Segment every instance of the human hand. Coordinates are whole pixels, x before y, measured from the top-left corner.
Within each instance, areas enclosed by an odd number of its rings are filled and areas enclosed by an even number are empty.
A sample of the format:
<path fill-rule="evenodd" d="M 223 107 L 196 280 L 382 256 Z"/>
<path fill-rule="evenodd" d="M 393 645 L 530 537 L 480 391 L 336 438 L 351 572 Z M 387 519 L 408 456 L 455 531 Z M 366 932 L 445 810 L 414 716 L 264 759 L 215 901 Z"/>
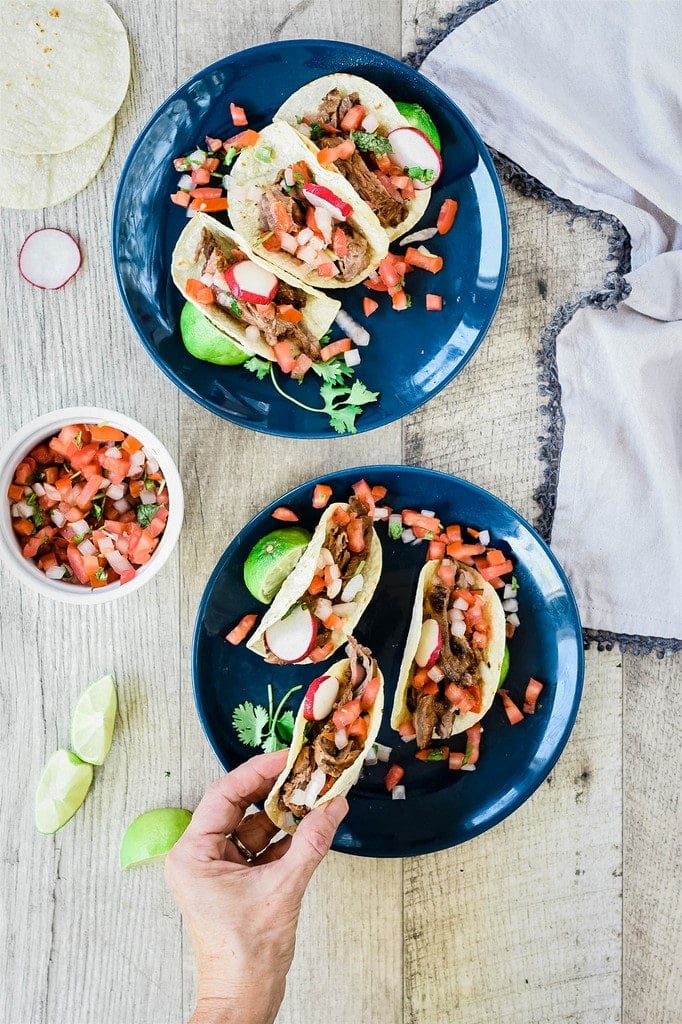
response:
<path fill-rule="evenodd" d="M 286 975 L 294 954 L 296 928 L 303 894 L 312 874 L 327 853 L 338 825 L 348 811 L 347 801 L 340 796 L 305 815 L 295 834 L 270 843 L 278 830 L 263 811 L 244 817 L 248 805 L 266 796 L 286 763 L 286 751 L 255 756 L 211 785 L 197 807 L 188 828 L 166 858 L 165 877 L 179 905 L 194 949 L 197 967 L 197 1006 L 190 1024 L 272 1024 L 284 995 Z"/>

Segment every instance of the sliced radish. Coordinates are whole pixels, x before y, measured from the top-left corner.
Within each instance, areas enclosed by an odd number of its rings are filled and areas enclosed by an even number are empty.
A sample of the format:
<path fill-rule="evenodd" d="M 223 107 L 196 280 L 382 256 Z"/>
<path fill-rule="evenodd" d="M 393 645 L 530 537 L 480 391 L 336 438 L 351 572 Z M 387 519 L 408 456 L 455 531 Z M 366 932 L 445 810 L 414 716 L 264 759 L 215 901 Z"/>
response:
<path fill-rule="evenodd" d="M 313 648 L 317 634 L 317 621 L 306 607 L 301 606 L 296 608 L 284 618 L 273 624 L 265 633 L 264 640 L 270 652 L 282 661 L 288 663 L 293 663 L 303 660 Z"/>
<path fill-rule="evenodd" d="M 225 272 L 225 279 L 230 290 L 237 299 L 261 305 L 266 305 L 273 299 L 277 291 L 279 284 L 278 278 L 271 272 L 246 259 L 231 265 Z"/>
<path fill-rule="evenodd" d="M 434 172 L 433 178 L 428 182 L 419 181 L 418 177 L 414 179 L 415 189 L 420 190 L 431 188 L 439 178 L 442 170 L 442 160 L 440 155 L 430 142 L 424 133 L 414 127 L 399 127 L 390 132 L 388 137 L 393 150 L 393 160 L 406 169 L 417 168 Z"/>
<path fill-rule="evenodd" d="M 441 649 L 442 642 L 439 625 L 436 620 L 431 618 L 424 621 L 421 632 L 419 643 L 414 658 L 417 665 L 422 668 L 431 668 L 436 662 Z"/>
<path fill-rule="evenodd" d="M 301 190 L 310 204 L 314 207 L 326 210 L 337 220 L 346 220 L 353 212 L 352 206 L 346 202 L 325 186 L 314 183 L 303 184 Z"/>
<path fill-rule="evenodd" d="M 309 686 L 304 699 L 304 717 L 309 721 L 320 721 L 328 717 L 338 696 L 339 682 L 334 676 L 324 675 L 313 680 Z"/>
<path fill-rule="evenodd" d="M 64 230 L 52 228 L 44 228 L 31 233 L 24 241 L 19 254 L 19 269 L 23 278 L 31 284 L 39 288 L 53 290 L 60 289 L 77 273 L 82 261 L 81 251 L 75 239 Z"/>

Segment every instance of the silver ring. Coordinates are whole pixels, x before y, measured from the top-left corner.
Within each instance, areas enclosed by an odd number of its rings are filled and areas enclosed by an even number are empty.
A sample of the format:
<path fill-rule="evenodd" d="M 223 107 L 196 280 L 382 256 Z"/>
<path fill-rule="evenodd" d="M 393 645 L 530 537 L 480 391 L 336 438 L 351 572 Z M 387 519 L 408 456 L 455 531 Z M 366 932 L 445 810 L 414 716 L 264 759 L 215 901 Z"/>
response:
<path fill-rule="evenodd" d="M 257 855 L 244 845 L 236 833 L 232 833 L 227 837 L 234 845 L 247 863 L 251 863 Z"/>

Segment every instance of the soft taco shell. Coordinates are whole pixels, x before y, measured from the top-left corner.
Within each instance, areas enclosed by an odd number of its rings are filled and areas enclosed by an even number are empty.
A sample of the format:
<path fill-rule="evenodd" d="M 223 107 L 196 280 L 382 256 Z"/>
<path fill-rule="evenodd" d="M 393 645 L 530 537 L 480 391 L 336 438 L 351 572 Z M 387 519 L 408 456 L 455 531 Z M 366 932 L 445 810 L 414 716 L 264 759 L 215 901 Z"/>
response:
<path fill-rule="evenodd" d="M 482 685 L 482 705 L 480 712 L 469 712 L 454 716 L 451 736 L 466 731 L 483 717 L 491 706 L 498 687 L 506 640 L 504 611 L 495 590 L 473 567 L 455 562 L 456 567 L 465 569 L 475 579 L 475 588 L 484 592 L 483 614 L 488 626 L 489 643 L 483 650 L 478 670 Z M 404 722 L 412 717 L 407 706 L 407 693 L 413 673 L 414 657 L 419 643 L 424 616 L 423 611 L 425 591 L 437 573 L 440 563 L 437 559 L 427 562 L 420 573 L 412 616 L 398 678 L 391 719 L 391 726 L 395 731 Z"/>
<path fill-rule="evenodd" d="M 187 279 L 198 277 L 200 265 L 194 257 L 204 228 L 210 231 L 226 253 L 237 248 L 251 260 L 272 273 L 274 268 L 254 253 L 245 239 L 210 216 L 198 212 L 190 221 L 178 239 L 173 253 L 171 273 L 174 282 L 186 299 L 196 306 L 207 319 L 246 352 L 274 361 L 273 349 L 263 340 L 252 342 L 246 337 L 246 326 L 217 305 L 208 306 L 197 302 L 186 294 Z M 288 273 L 282 268 L 276 268 L 276 274 L 284 282 L 306 294 L 308 298 L 303 309 L 303 322 L 318 340 L 325 334 L 332 324 L 340 308 L 340 303 L 317 291 Z"/>
<path fill-rule="evenodd" d="M 375 742 L 380 727 L 384 703 L 384 678 L 377 665 L 377 672 L 381 685 L 375 702 L 369 712 L 369 728 L 364 750 L 356 759 L 339 777 L 331 788 L 314 803 L 312 810 L 338 796 L 345 796 L 358 779 L 362 770 L 366 754 Z M 296 718 L 292 740 L 286 765 L 266 800 L 264 807 L 269 818 L 282 830 L 291 833 L 295 831 L 296 825 L 290 823 L 288 812 L 283 811 L 279 805 L 279 794 L 303 746 L 303 735 L 307 721 L 304 717 L 302 701 Z M 325 670 L 325 675 L 332 675 L 342 680 L 350 665 L 349 659 L 344 659 Z"/>
<path fill-rule="evenodd" d="M 297 119 L 316 111 L 327 94 L 336 87 L 344 95 L 358 93 L 360 101 L 369 113 L 373 113 L 379 121 L 379 126 L 386 134 L 398 127 L 409 127 L 409 123 L 399 111 L 392 99 L 375 84 L 359 76 L 340 73 L 325 76 L 314 80 L 293 93 L 278 110 L 274 117 L 275 121 L 285 121 L 296 129 Z M 426 211 L 431 195 L 430 189 L 417 190 L 415 197 L 407 202 L 408 214 L 398 226 L 383 228 L 391 241 L 403 235 L 419 221 Z M 319 150 L 314 142 L 302 134 L 303 140 L 316 155 Z M 334 173 L 341 173 L 336 167 Z"/>
<path fill-rule="evenodd" d="M 373 272 L 388 251 L 388 237 L 374 213 L 341 174 L 321 166 L 307 144 L 290 125 L 280 121 L 263 128 L 256 146 L 242 150 L 229 173 L 234 185 L 245 187 L 252 185 L 264 187 L 275 183 L 283 169 L 295 162 L 303 161 L 309 166 L 315 182 L 328 188 L 352 206 L 353 212 L 347 222 L 368 240 L 370 263 L 362 272 L 349 280 L 340 281 L 336 278 L 320 277 L 314 268 L 308 268 L 291 253 L 262 251 L 264 259 L 299 279 L 326 289 L 351 287 L 360 282 Z M 234 227 L 255 247 L 259 236 L 260 200 L 255 198 L 230 198 L 230 218 Z M 265 163 L 255 155 L 256 150 L 266 145 L 274 150 L 274 157 Z"/>
<path fill-rule="evenodd" d="M 264 637 L 266 630 L 273 624 L 281 619 L 306 591 L 316 572 L 317 562 L 326 537 L 327 526 L 337 507 L 347 508 L 347 503 L 332 503 L 324 512 L 305 551 L 287 579 L 283 583 L 271 605 L 247 643 L 247 648 L 264 657 L 267 653 Z M 364 586 L 354 601 L 356 609 L 353 615 L 344 617 L 343 629 L 331 631 L 335 651 L 348 640 L 370 601 L 373 595 L 380 577 L 382 565 L 382 547 L 377 533 L 374 529 L 369 556 L 362 571 Z M 311 664 L 310 658 L 306 658 L 296 664 Z"/>

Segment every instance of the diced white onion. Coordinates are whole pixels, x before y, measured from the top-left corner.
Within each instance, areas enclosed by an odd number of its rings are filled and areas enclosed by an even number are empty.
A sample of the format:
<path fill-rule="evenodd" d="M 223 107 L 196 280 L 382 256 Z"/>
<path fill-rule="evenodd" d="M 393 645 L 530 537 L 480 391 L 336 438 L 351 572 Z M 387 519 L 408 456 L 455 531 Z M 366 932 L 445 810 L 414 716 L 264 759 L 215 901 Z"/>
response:
<path fill-rule="evenodd" d="M 457 621 L 464 621 L 464 615 L 462 611 L 458 608 L 454 607 L 448 611 L 448 619 L 451 623 Z"/>
<path fill-rule="evenodd" d="M 279 237 L 281 248 L 285 251 L 291 254 L 295 254 L 298 244 L 297 239 L 289 233 L 283 232 Z"/>
<path fill-rule="evenodd" d="M 401 784 L 396 784 L 391 791 L 391 796 L 392 800 L 405 800 L 406 794 L 405 786 Z"/>
<path fill-rule="evenodd" d="M 357 366 L 361 361 L 361 356 L 359 350 L 356 348 L 348 350 L 344 354 L 344 360 L 349 367 Z"/>
<path fill-rule="evenodd" d="M 254 325 L 249 325 L 246 327 L 245 334 L 246 340 L 251 344 L 261 341 L 261 333 L 259 329 Z"/>
<path fill-rule="evenodd" d="M 78 550 L 82 555 L 87 556 L 95 555 L 98 552 L 95 546 L 88 538 L 78 545 Z"/>
<path fill-rule="evenodd" d="M 209 287 L 213 284 L 213 274 L 203 274 L 200 278 L 201 283 Z"/>
<path fill-rule="evenodd" d="M 233 188 L 233 180 L 230 174 L 227 173 L 223 175 L 222 182 L 222 187 L 227 191 Z"/>
<path fill-rule="evenodd" d="M 318 768 L 314 771 L 306 790 L 304 804 L 310 809 L 313 807 L 318 797 L 326 782 L 326 774 L 322 769 Z"/>
<path fill-rule="evenodd" d="M 389 518 L 389 510 L 385 507 L 375 507 L 371 517 L 376 521 L 379 520 L 384 520 Z"/>
<path fill-rule="evenodd" d="M 74 535 L 86 534 L 90 533 L 90 527 L 88 523 L 83 519 L 74 522 L 70 524 L 71 528 L 74 532 Z"/>
<path fill-rule="evenodd" d="M 455 620 L 451 622 L 450 631 L 453 636 L 458 637 L 464 637 L 466 630 L 466 623 L 462 620 Z"/>
<path fill-rule="evenodd" d="M 409 528 L 404 529 L 401 538 L 402 542 L 406 544 L 411 542 L 415 540 L 415 535 L 411 528 L 407 527 Z"/>
<path fill-rule="evenodd" d="M 304 246 L 314 237 L 314 233 L 312 229 L 305 227 L 298 233 L 297 238 L 298 243 L 300 246 Z"/>
<path fill-rule="evenodd" d="M 119 575 L 133 568 L 125 556 L 115 549 L 104 553 L 107 561 L 113 570 Z"/>
<path fill-rule="evenodd" d="M 375 747 L 373 744 L 372 746 L 368 748 L 364 759 L 364 763 L 369 766 L 376 765 L 378 760 L 377 757 Z"/>
<path fill-rule="evenodd" d="M 503 599 L 510 599 L 515 598 L 516 594 L 515 588 L 510 584 L 506 584 L 502 595 Z"/>
<path fill-rule="evenodd" d="M 129 501 L 125 498 L 120 498 L 114 502 L 114 507 L 119 513 L 124 513 L 130 510 L 132 506 Z"/>
<path fill-rule="evenodd" d="M 516 627 L 520 627 L 520 619 L 516 613 L 511 613 L 506 616 L 506 621 L 515 626 Z"/>
<path fill-rule="evenodd" d="M 63 513 L 58 510 L 59 509 L 54 509 L 51 513 L 51 519 L 54 525 L 59 529 L 60 529 L 65 525 L 66 519 Z"/>
<path fill-rule="evenodd" d="M 195 216 L 198 211 L 199 210 L 188 208 L 187 206 L 185 215 L 187 219 L 191 219 Z"/>
<path fill-rule="evenodd" d="M 335 732 L 335 736 L 334 738 L 337 749 L 341 750 L 346 746 L 348 742 L 348 738 L 347 733 L 345 729 L 339 729 Z"/>
<path fill-rule="evenodd" d="M 49 484 L 45 484 L 45 495 L 52 501 L 61 501 L 61 494 L 57 488 Z"/>
<path fill-rule="evenodd" d="M 100 552 L 104 552 L 113 550 L 115 546 L 112 538 L 108 535 L 103 535 L 105 536 L 98 537 L 97 546 Z"/>
<path fill-rule="evenodd" d="M 292 794 L 291 799 L 294 804 L 301 806 L 305 806 L 306 791 L 298 787 Z"/>
<path fill-rule="evenodd" d="M 428 257 L 433 257 L 435 254 L 429 251 L 424 245 L 420 245 L 419 247 L 418 245 L 418 251 L 424 255 Z"/>
<path fill-rule="evenodd" d="M 197 149 L 191 154 L 187 157 L 187 162 L 199 166 L 203 163 L 206 158 L 206 154 L 204 151 Z"/>
<path fill-rule="evenodd" d="M 121 459 L 122 457 L 120 450 L 113 446 L 112 446 L 105 450 L 105 456 L 108 458 L 117 459 Z"/>
<path fill-rule="evenodd" d="M 441 681 L 444 677 L 444 674 L 437 665 L 433 665 L 427 672 L 428 677 L 433 681 L 437 683 Z"/>
<path fill-rule="evenodd" d="M 152 504 L 156 504 L 156 492 L 154 491 L 144 489 L 140 494 L 140 499 L 141 503 L 145 505 Z"/>
<path fill-rule="evenodd" d="M 413 546 L 417 546 L 423 543 L 424 538 L 420 538 L 415 536 L 414 541 L 413 539 L 412 544 Z"/>
<path fill-rule="evenodd" d="M 160 467 L 158 462 L 154 455 L 145 448 L 145 452 L 147 460 L 147 471 L 150 473 L 157 473 Z"/>
<path fill-rule="evenodd" d="M 145 449 L 139 449 L 130 456 L 130 462 L 131 466 L 143 466 L 145 461 L 146 456 L 144 450 Z"/>
<path fill-rule="evenodd" d="M 296 125 L 296 129 L 298 133 L 304 136 L 309 138 L 311 135 L 311 130 L 310 126 L 302 122 Z"/>
<path fill-rule="evenodd" d="M 358 596 L 364 585 L 364 578 L 362 574 L 358 573 L 351 578 L 343 589 L 341 600 L 344 602 L 352 602 Z"/>
<path fill-rule="evenodd" d="M 303 262 L 311 264 L 314 264 L 318 256 L 318 250 L 308 244 L 301 246 L 297 251 L 296 256 Z"/>
<path fill-rule="evenodd" d="M 37 482 L 33 486 L 33 492 L 39 497 L 44 496 L 46 492 L 44 487 L 41 483 Z"/>
<path fill-rule="evenodd" d="M 506 612 L 518 612 L 518 601 L 514 598 L 513 598 L 503 600 L 502 604 L 503 608 Z"/>
<path fill-rule="evenodd" d="M 293 187 L 295 183 L 293 168 L 291 166 L 287 166 L 284 173 L 284 180 L 286 184 L 289 188 Z"/>
<path fill-rule="evenodd" d="M 466 600 L 462 598 L 456 598 L 453 603 L 452 610 L 457 610 L 463 612 L 467 611 L 469 606 Z"/>
<path fill-rule="evenodd" d="M 460 770 L 465 771 L 472 772 L 476 770 L 476 765 L 468 764 L 466 763 L 462 765 Z"/>
<path fill-rule="evenodd" d="M 353 615 L 356 610 L 357 606 L 354 602 L 341 601 L 343 602 L 332 606 L 332 613 L 340 616 L 341 617 Z"/>
<path fill-rule="evenodd" d="M 434 518 L 435 516 L 435 511 L 431 510 L 422 509 L 420 514 L 428 518 Z"/>
<path fill-rule="evenodd" d="M 356 322 L 344 309 L 340 309 L 336 316 L 335 321 L 348 337 L 358 346 L 364 347 L 369 344 L 370 338 L 369 332 L 361 325 Z"/>
<path fill-rule="evenodd" d="M 15 518 L 21 516 L 19 517 L 29 518 L 33 515 L 35 510 L 31 504 L 21 501 L 13 505 L 12 514 Z"/>
<path fill-rule="evenodd" d="M 110 484 L 107 493 L 108 497 L 115 501 L 123 498 L 126 492 L 126 486 L 123 484 Z"/>
<path fill-rule="evenodd" d="M 488 530 L 484 530 L 479 532 L 478 541 L 481 545 L 487 546 L 490 542 L 490 534 Z"/>
<path fill-rule="evenodd" d="M 182 190 L 188 191 L 194 189 L 194 184 L 192 180 L 191 175 L 187 174 L 183 174 L 178 180 L 177 185 L 177 189 Z"/>
<path fill-rule="evenodd" d="M 323 567 L 326 565 L 334 565 L 334 559 L 332 553 L 326 547 L 322 547 L 318 559 L 318 567 Z"/>
<path fill-rule="evenodd" d="M 342 587 L 342 583 L 341 579 L 334 579 L 327 589 L 327 594 L 329 598 L 333 600 L 338 596 L 340 592 Z"/>
<path fill-rule="evenodd" d="M 340 579 L 341 573 L 338 565 L 333 562 L 332 563 L 329 568 L 329 574 L 332 580 Z"/>
<path fill-rule="evenodd" d="M 363 130 L 369 133 L 372 133 L 376 131 L 379 125 L 378 119 L 374 113 L 370 111 L 365 117 L 362 122 L 362 126 Z"/>
<path fill-rule="evenodd" d="M 47 578 L 56 580 L 61 579 L 66 575 L 66 567 L 63 565 L 59 565 L 55 566 L 52 566 L 45 570 L 45 574 Z"/>
<path fill-rule="evenodd" d="M 326 598 L 320 598 L 315 606 L 314 612 L 318 619 L 320 619 L 323 623 L 332 613 L 332 601 Z"/>
<path fill-rule="evenodd" d="M 393 748 L 379 743 L 374 744 L 377 756 L 377 761 L 385 763 L 389 760 Z"/>
<path fill-rule="evenodd" d="M 330 244 L 332 235 L 332 214 L 328 209 L 321 207 L 315 208 L 315 220 L 326 244 Z"/>
<path fill-rule="evenodd" d="M 434 227 L 421 230 L 413 233 L 401 239 L 399 245 L 405 246 L 414 242 L 419 242 L 428 240 L 434 237 L 437 233 L 437 227 Z"/>

